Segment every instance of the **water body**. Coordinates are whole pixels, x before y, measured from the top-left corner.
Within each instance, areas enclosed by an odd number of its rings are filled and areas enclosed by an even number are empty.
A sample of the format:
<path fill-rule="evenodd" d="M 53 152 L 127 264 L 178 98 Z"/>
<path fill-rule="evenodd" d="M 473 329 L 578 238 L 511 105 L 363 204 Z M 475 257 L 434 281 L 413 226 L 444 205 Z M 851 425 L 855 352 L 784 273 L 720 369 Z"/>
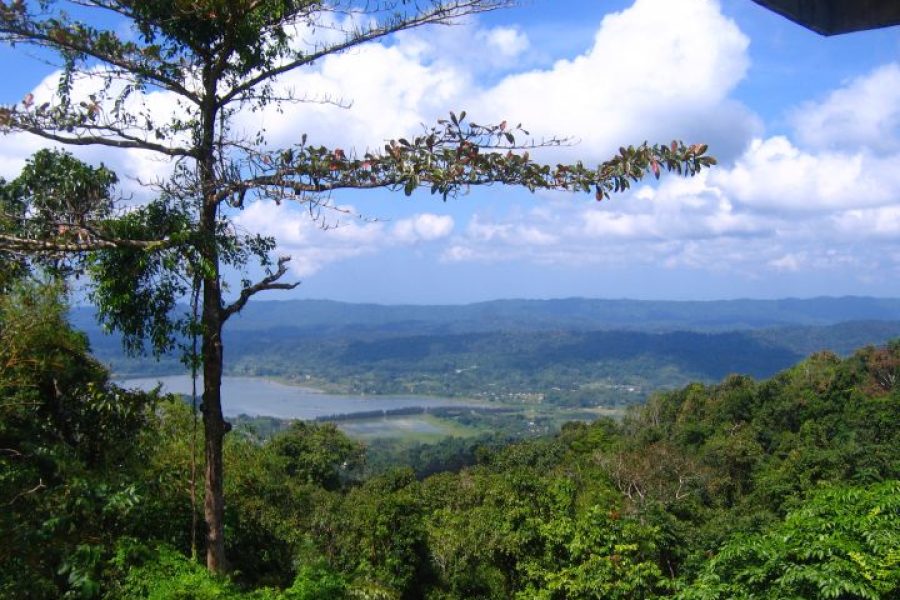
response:
<path fill-rule="evenodd" d="M 238 377 L 222 377 L 222 403 L 225 416 L 231 417 L 243 414 L 253 416 L 268 416 L 287 419 L 312 419 L 322 416 L 414 407 L 431 408 L 449 406 L 476 406 L 477 404 L 460 400 L 410 395 L 396 396 L 359 396 L 328 394 L 314 389 L 285 384 L 262 378 Z M 128 379 L 116 382 L 123 387 L 150 390 L 162 383 L 164 392 L 191 395 L 192 381 L 188 375 L 160 377 Z M 202 393 L 202 380 L 198 380 L 198 393 Z"/>

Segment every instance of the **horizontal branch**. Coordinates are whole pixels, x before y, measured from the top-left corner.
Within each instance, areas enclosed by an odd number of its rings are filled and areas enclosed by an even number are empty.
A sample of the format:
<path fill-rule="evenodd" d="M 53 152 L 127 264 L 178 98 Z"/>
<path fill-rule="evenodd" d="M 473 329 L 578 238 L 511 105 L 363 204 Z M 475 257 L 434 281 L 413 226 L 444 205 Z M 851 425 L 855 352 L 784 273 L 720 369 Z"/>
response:
<path fill-rule="evenodd" d="M 226 320 L 234 314 L 240 312 L 252 296 L 263 291 L 272 290 L 290 290 L 295 288 L 300 285 L 300 282 L 288 283 L 280 283 L 277 281 L 287 273 L 287 264 L 290 260 L 290 256 L 282 256 L 277 261 L 277 270 L 270 274 L 254 285 L 248 286 L 241 290 L 239 297 L 231 304 L 226 307 L 222 310 L 222 320 Z"/>
<path fill-rule="evenodd" d="M 325 45 L 312 53 L 300 55 L 276 67 L 266 69 L 234 87 L 220 98 L 218 106 L 225 106 L 241 94 L 265 82 L 270 81 L 280 75 L 310 64 L 327 56 L 341 53 L 358 46 L 381 39 L 392 34 L 430 24 L 442 24 L 463 16 L 491 11 L 512 4 L 509 0 L 455 0 L 451 2 L 439 2 L 429 10 L 425 10 L 411 15 L 401 16 L 382 24 L 373 26 L 368 29 L 351 32 L 344 41 L 335 44 Z"/>
<path fill-rule="evenodd" d="M 0 251 L 35 254 L 70 253 L 78 253 L 123 248 L 150 250 L 157 250 L 168 246 L 171 241 L 167 238 L 152 241 L 124 239 L 110 239 L 95 237 L 89 237 L 84 239 L 68 240 L 34 239 L 0 233 Z"/>
<path fill-rule="evenodd" d="M 527 133 L 519 127 L 509 128 L 505 122 L 495 126 L 484 126 L 463 122 L 465 113 L 458 117 L 451 112 L 451 118 L 412 140 L 392 140 L 380 152 L 368 152 L 361 158 L 349 156 L 342 150 L 302 145 L 289 150 L 250 157 L 248 171 L 255 174 L 224 183 L 220 189 L 219 201 L 230 199 L 239 206 L 245 194 L 254 190 L 278 200 L 324 194 L 343 189 L 366 189 L 379 188 L 402 189 L 407 195 L 423 187 L 446 198 L 470 187 L 497 184 L 522 186 L 532 191 L 540 189 L 593 193 L 598 201 L 628 189 L 632 183 L 650 174 L 658 178 L 663 170 L 690 176 L 717 163 L 714 158 L 706 154 L 706 145 L 687 146 L 680 142 L 663 145 L 640 145 L 621 148 L 617 155 L 593 168 L 582 163 L 549 165 L 533 161 L 525 148 L 561 145 L 559 140 L 522 144 L 515 139 L 518 133 Z"/>
<path fill-rule="evenodd" d="M 88 146 L 103 146 L 121 149 L 137 149 L 151 151 L 173 157 L 184 157 L 193 155 L 191 150 L 179 147 L 170 147 L 160 144 L 122 135 L 107 137 L 100 135 L 83 135 L 79 134 L 67 135 L 60 134 L 50 126 L 44 127 L 15 120 L 10 111 L 0 108 L 0 126 L 5 129 L 23 131 L 40 137 L 67 145 Z"/>
<path fill-rule="evenodd" d="M 187 88 L 178 80 L 165 74 L 168 69 L 179 73 L 183 72 L 183 65 L 175 62 L 166 63 L 160 58 L 155 58 L 136 44 L 122 41 L 113 32 L 93 29 L 59 18 L 43 20 L 36 19 L 13 6 L 0 13 L 0 41 L 16 44 L 25 44 L 52 49 L 68 60 L 78 56 L 87 56 L 109 66 L 133 74 L 157 86 L 182 96 L 196 104 L 200 103 L 199 96 Z M 135 18 L 128 13 L 127 18 Z"/>

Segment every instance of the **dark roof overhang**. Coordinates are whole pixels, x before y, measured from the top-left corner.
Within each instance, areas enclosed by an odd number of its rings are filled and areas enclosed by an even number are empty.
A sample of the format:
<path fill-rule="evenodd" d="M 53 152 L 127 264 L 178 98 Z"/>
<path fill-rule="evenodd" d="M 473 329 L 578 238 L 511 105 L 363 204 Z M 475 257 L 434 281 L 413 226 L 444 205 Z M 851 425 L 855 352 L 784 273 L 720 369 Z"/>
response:
<path fill-rule="evenodd" d="M 784 16 L 791 20 L 823 35 L 832 35 L 886 27 L 900 24 L 900 0 L 753 0 L 758 4 Z"/>

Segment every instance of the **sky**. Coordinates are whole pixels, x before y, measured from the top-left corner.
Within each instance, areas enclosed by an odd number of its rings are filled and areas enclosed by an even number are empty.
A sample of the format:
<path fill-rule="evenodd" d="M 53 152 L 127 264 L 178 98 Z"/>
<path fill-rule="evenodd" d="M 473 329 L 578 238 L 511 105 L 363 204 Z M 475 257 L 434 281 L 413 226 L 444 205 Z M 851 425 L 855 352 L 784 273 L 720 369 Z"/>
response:
<path fill-rule="evenodd" d="M 900 297 L 900 40 L 900 27 L 825 38 L 763 9 L 749 0 L 530 0 L 520 7 L 471 18 L 455 26 L 418 29 L 327 59 L 287 76 L 278 84 L 314 97 L 341 98 L 350 108 L 305 103 L 236 117 L 237 131 L 251 132 L 262 125 L 272 147 L 289 146 L 306 132 L 311 142 L 360 151 L 381 146 L 386 139 L 414 134 L 451 111 L 465 110 L 476 123 L 520 122 L 536 137 L 571 137 L 573 144 L 538 155 L 549 162 L 582 160 L 592 165 L 612 156 L 620 145 L 679 140 L 707 144 L 720 165 L 690 180 L 668 175 L 599 203 L 591 196 L 495 187 L 474 190 L 445 202 L 423 190 L 408 197 L 386 191 L 342 193 L 332 200 L 349 211 L 325 216 L 330 228 L 319 227 L 302 208 L 253 201 L 233 216 L 240 229 L 274 235 L 302 285 L 292 292 L 270 293 L 269 299 L 324 298 L 356 302 L 454 304 L 501 298 L 583 297 L 687 300 L 861 295 Z M 0 48 L 0 103 L 18 102 L 29 92 L 40 98 L 56 83 L 50 68 L 19 48 Z M 135 180 L 166 172 L 167 165 L 139 153 L 87 148 L 76 153 L 87 161 L 107 163 L 121 174 L 124 193 L 142 194 Z M 26 157 L 46 143 L 15 133 L 0 142 L 0 177 L 14 178 Z M 171 99 L 157 93 L 146 101 L 157 110 L 175 110 Z"/>

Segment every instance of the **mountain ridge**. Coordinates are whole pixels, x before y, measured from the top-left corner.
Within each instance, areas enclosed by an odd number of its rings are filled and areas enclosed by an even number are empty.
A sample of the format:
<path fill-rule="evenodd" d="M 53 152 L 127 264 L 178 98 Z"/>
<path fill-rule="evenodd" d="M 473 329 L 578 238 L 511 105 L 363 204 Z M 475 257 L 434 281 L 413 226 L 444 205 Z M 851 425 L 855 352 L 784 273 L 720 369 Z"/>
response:
<path fill-rule="evenodd" d="M 443 333 L 508 330 L 579 330 L 618 329 L 648 331 L 717 331 L 750 330 L 789 326 L 826 326 L 848 321 L 900 321 L 900 299 L 857 296 L 821 297 L 804 299 L 679 301 L 573 298 L 542 300 L 518 299 L 496 300 L 460 305 L 394 305 L 313 299 L 271 300 L 252 302 L 227 325 L 230 331 L 256 331 L 277 328 L 293 328 L 323 335 L 360 330 Z M 92 307 L 77 307 L 72 310 L 73 324 L 90 332 L 96 328 Z"/>

